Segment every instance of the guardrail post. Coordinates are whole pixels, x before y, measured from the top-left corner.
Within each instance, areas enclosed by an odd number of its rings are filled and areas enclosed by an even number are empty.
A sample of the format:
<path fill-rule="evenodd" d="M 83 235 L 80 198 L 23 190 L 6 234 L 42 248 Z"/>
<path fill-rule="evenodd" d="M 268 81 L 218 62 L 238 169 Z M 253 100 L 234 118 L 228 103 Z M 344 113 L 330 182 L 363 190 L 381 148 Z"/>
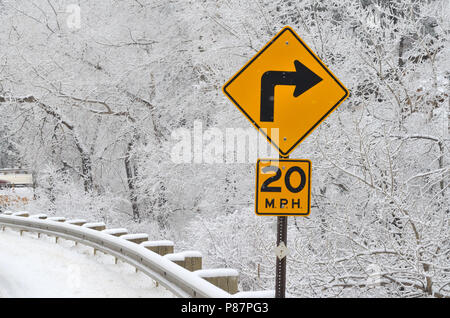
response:
<path fill-rule="evenodd" d="M 231 294 L 234 294 L 238 292 L 238 279 L 239 275 L 237 271 L 233 269 L 210 269 L 208 270 L 199 270 L 194 272 L 194 273 L 216 286 L 222 289 Z"/>
<path fill-rule="evenodd" d="M 138 244 L 148 241 L 148 235 L 144 233 L 138 233 L 136 234 L 129 234 L 121 235 L 120 237 L 128 241 Z"/>
<path fill-rule="evenodd" d="M 66 221 L 66 223 L 74 225 L 81 226 L 89 222 L 85 221 L 87 220 L 81 219 L 73 219 L 75 220 L 70 220 Z"/>
<path fill-rule="evenodd" d="M 166 254 L 165 257 L 180 266 L 188 270 L 192 271 L 196 271 L 201 269 L 202 267 L 202 255 L 200 252 L 196 251 L 185 251 L 185 252 Z"/>
<path fill-rule="evenodd" d="M 185 261 L 185 268 L 191 271 L 201 270 L 202 268 L 202 257 L 200 256 L 186 256 Z"/>
<path fill-rule="evenodd" d="M 34 214 L 36 215 L 31 215 L 30 218 L 35 218 L 40 220 L 44 220 L 47 219 L 47 215 L 45 214 Z M 37 234 L 37 238 L 40 239 L 41 234 L 39 231 Z"/>
<path fill-rule="evenodd" d="M 163 257 L 165 257 L 169 260 L 178 265 L 184 268 L 185 260 L 185 256 L 180 253 L 174 253 L 170 254 L 167 254 Z"/>
<path fill-rule="evenodd" d="M 47 215 L 45 214 L 35 214 L 37 215 L 33 215 L 29 216 L 32 218 L 36 218 L 42 220 L 43 220 L 47 219 Z"/>
<path fill-rule="evenodd" d="M 87 221 L 83 219 L 72 219 L 74 220 L 70 220 L 66 221 L 66 223 L 78 226 L 82 226 L 87 223 Z M 74 243 L 75 246 L 78 246 L 78 242 L 76 240 Z"/>
<path fill-rule="evenodd" d="M 105 223 L 101 222 L 96 222 L 92 223 L 86 223 L 82 225 L 84 227 L 99 231 L 105 230 L 106 228 L 106 227 Z"/>
<path fill-rule="evenodd" d="M 60 222 L 65 222 L 66 220 L 66 218 L 64 217 L 51 217 L 47 218 L 49 221 Z"/>
<path fill-rule="evenodd" d="M 173 254 L 174 250 L 174 243 L 171 241 L 163 240 L 165 241 L 149 241 L 141 243 L 141 245 L 150 250 L 162 256 L 169 254 Z"/>
<path fill-rule="evenodd" d="M 14 216 L 25 217 L 29 217 L 29 213 L 24 211 L 20 212 L 18 212 L 11 214 Z"/>
<path fill-rule="evenodd" d="M 24 211 L 20 212 L 17 212 L 12 214 L 13 216 L 24 217 L 29 217 L 29 213 Z M 25 230 L 21 230 L 23 229 L 19 230 L 20 236 L 24 235 L 23 234 L 24 231 L 25 233 Z"/>
<path fill-rule="evenodd" d="M 103 232 L 107 234 L 113 235 L 114 236 L 119 237 L 123 235 L 128 234 L 128 230 L 124 228 L 115 228 L 111 229 L 106 229 L 101 232 Z"/>

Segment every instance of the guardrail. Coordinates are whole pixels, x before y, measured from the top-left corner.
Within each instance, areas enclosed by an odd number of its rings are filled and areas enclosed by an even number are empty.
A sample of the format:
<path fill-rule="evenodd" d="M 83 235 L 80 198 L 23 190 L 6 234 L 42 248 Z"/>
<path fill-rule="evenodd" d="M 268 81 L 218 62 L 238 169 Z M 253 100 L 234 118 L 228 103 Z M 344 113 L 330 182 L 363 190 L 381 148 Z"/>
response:
<path fill-rule="evenodd" d="M 214 285 L 210 275 L 204 275 L 204 271 L 192 272 L 176 264 L 167 257 L 160 255 L 146 247 L 148 243 L 137 244 L 110 233 L 82 225 L 86 222 L 72 222 L 59 219 L 45 219 L 43 215 L 31 216 L 26 213 L 10 215 L 0 214 L 0 228 L 8 227 L 16 229 L 21 233 L 25 231 L 48 235 L 73 241 L 93 248 L 94 252 L 98 250 L 111 255 L 133 266 L 156 281 L 179 297 L 211 298 L 224 298 L 233 297 L 233 295 Z M 217 269 L 217 280 L 224 279 L 224 269 Z M 237 273 L 233 270 L 232 280 L 237 280 Z"/>

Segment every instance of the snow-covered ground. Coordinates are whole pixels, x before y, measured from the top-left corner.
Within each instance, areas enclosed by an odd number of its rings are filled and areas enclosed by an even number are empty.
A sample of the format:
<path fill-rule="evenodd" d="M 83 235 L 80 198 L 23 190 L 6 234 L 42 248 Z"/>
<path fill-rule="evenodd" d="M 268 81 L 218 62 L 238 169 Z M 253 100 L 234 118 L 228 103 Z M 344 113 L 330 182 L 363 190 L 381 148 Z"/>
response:
<path fill-rule="evenodd" d="M 175 297 L 161 286 L 157 286 L 153 280 L 140 272 L 136 273 L 135 268 L 120 261 L 114 265 L 114 257 L 98 252 L 94 257 L 93 249 L 79 244 L 75 246 L 74 242 L 59 239 L 55 245 L 55 238 L 42 235 L 39 240 L 36 233 L 24 233 L 22 237 L 15 231 L 7 229 L 4 232 L 0 231 L 0 297 L 152 297 Z"/>

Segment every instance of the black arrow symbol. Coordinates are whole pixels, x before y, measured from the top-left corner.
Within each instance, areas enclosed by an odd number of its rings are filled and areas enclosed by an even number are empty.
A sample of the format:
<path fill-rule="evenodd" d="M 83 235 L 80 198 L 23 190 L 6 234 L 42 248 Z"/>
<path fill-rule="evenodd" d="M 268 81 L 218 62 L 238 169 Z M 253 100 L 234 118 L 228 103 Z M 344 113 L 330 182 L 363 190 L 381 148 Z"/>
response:
<path fill-rule="evenodd" d="M 295 60 L 294 63 L 296 71 L 294 72 L 278 71 L 268 71 L 263 74 L 261 78 L 261 94 L 260 117 L 260 121 L 265 122 L 274 122 L 274 93 L 276 85 L 296 85 L 293 96 L 296 98 L 323 80 L 321 78 L 297 60 Z"/>

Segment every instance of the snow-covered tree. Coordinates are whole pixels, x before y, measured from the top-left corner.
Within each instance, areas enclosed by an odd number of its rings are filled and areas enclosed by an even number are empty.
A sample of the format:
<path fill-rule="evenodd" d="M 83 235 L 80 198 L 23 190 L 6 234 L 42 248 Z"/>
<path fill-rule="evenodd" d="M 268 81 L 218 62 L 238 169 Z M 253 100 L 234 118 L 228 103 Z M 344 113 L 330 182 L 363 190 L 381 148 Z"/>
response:
<path fill-rule="evenodd" d="M 312 212 L 309 218 L 289 218 L 288 292 L 295 296 L 450 296 L 449 259 L 450 246 L 449 219 L 449 63 L 450 6 L 447 0 L 342 0 L 174 1 L 152 0 L 127 1 L 1 0 L 0 10 L 0 166 L 27 166 L 36 171 L 38 199 L 29 206 L 34 209 L 100 219 L 176 240 L 180 247 L 201 249 L 207 257 L 205 263 L 215 266 L 231 266 L 240 270 L 242 287 L 246 289 L 273 289 L 274 273 L 275 218 L 254 217 L 253 211 L 255 166 L 253 162 L 240 163 L 172 162 L 170 154 L 177 142 L 171 133 L 186 128 L 193 138 L 196 123 L 201 123 L 201 130 L 216 129 L 225 136 L 226 128 L 249 128 L 248 122 L 223 96 L 220 89 L 227 80 L 285 25 L 291 25 L 352 93 L 347 101 L 295 150 L 291 157 L 312 159 Z"/>

